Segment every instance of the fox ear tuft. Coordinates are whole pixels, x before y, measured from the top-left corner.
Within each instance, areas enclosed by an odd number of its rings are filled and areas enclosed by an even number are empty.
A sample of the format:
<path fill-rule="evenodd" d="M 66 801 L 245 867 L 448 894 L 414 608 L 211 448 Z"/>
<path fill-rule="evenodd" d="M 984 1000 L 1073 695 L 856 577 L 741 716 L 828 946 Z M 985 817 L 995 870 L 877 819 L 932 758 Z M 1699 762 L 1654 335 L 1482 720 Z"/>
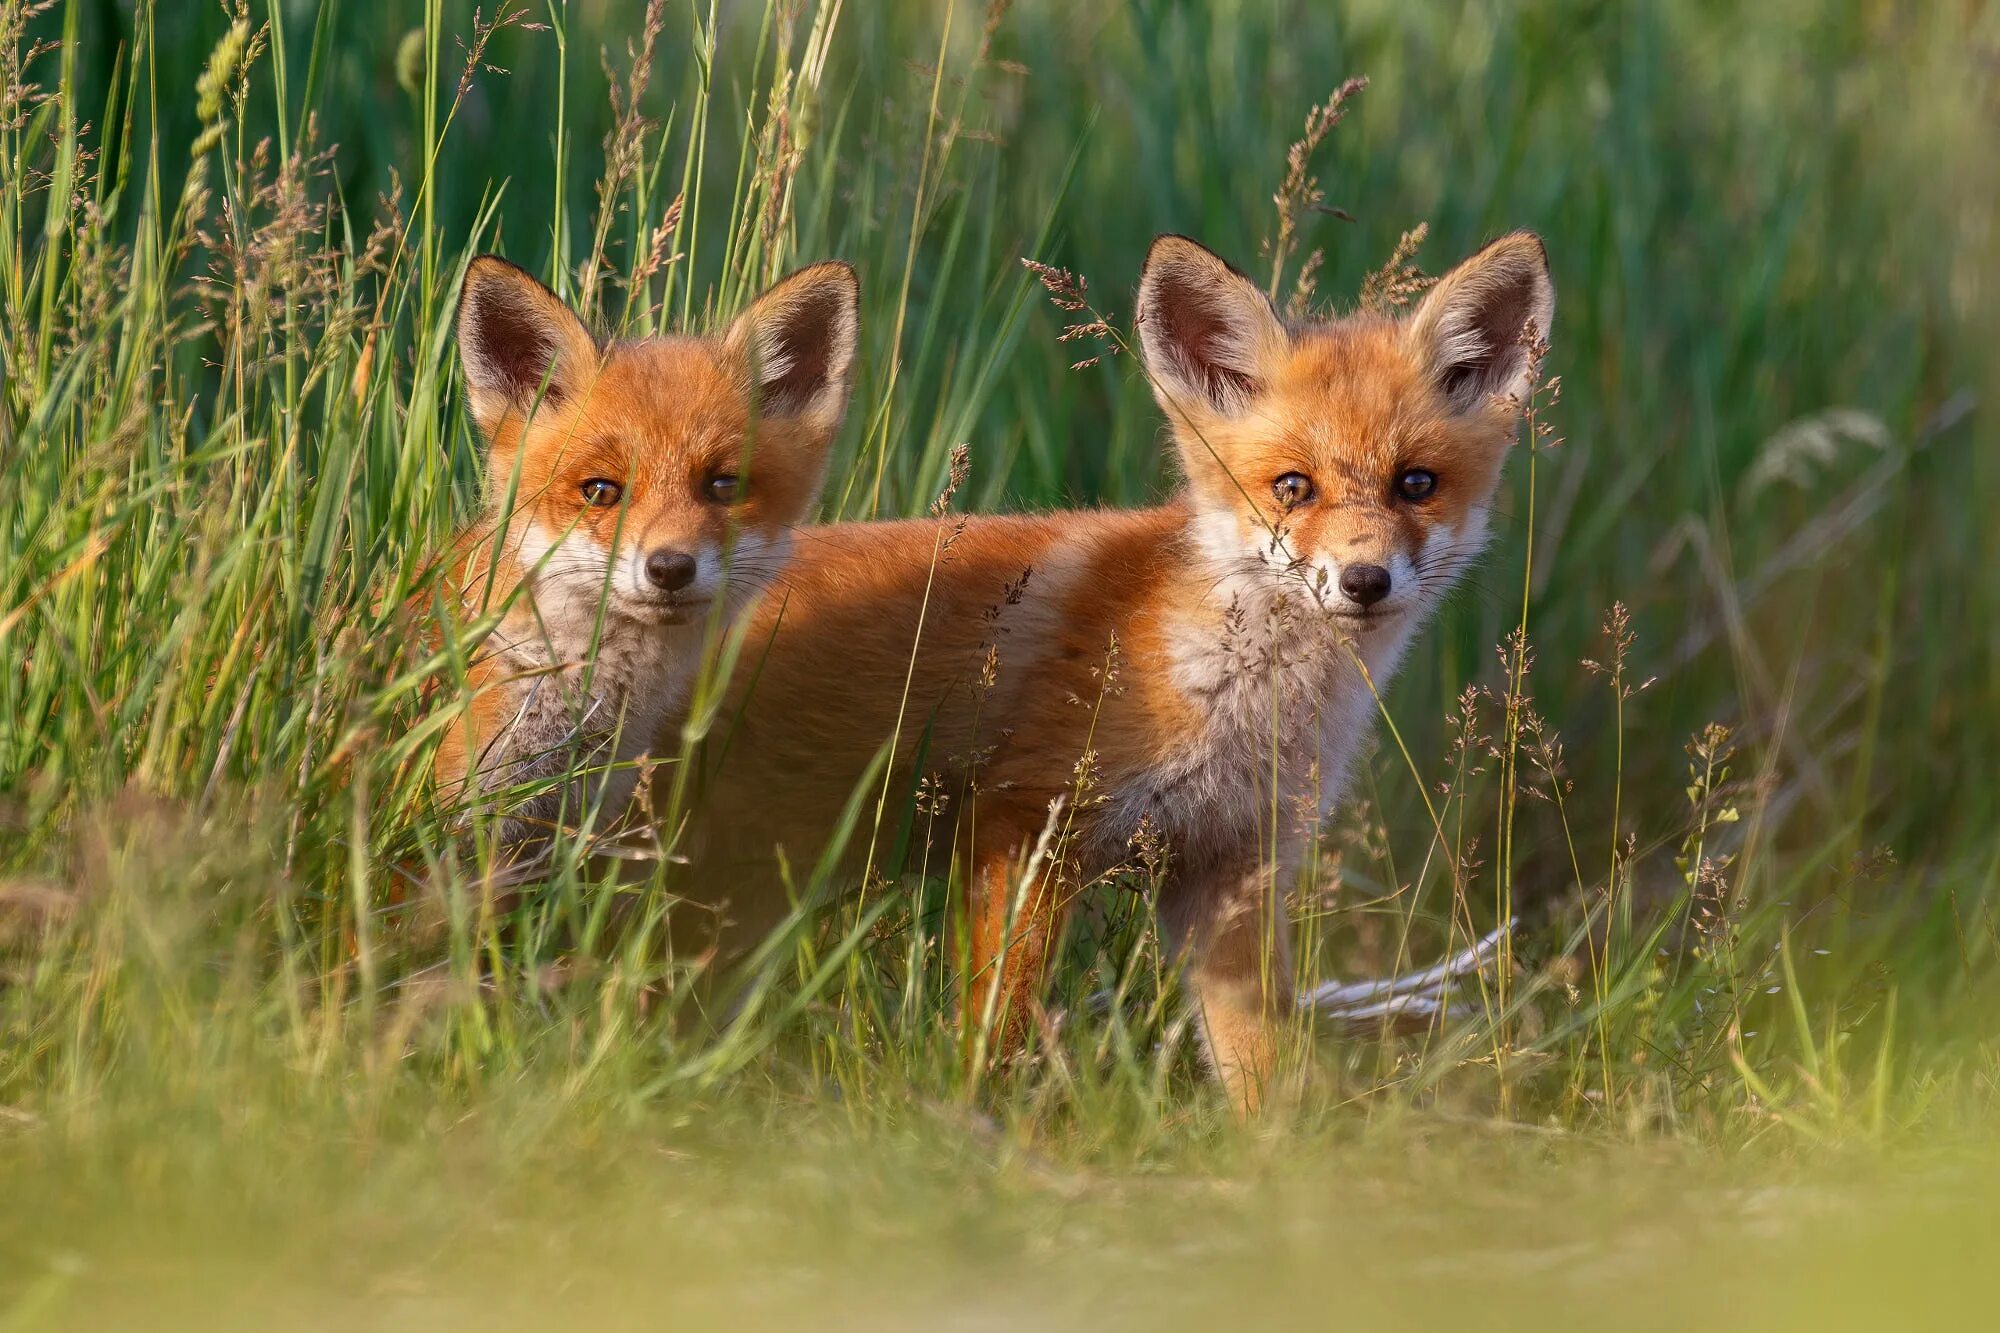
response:
<path fill-rule="evenodd" d="M 490 440 L 509 410 L 529 411 L 538 401 L 555 404 L 583 391 L 596 367 L 599 348 L 582 322 L 557 295 L 524 270 L 495 256 L 485 255 L 471 261 L 463 281 L 457 317 L 457 338 L 475 422 Z"/>
<path fill-rule="evenodd" d="M 845 411 L 852 385 L 858 347 L 859 283 L 853 267 L 838 261 L 815 264 L 794 272 L 770 287 L 730 324 L 724 335 L 724 345 L 748 359 L 759 413 L 764 419 L 796 421 L 829 440 L 837 430 Z"/>
<path fill-rule="evenodd" d="M 1250 279 L 1204 247 L 1184 237 L 1163 234 L 1151 247 L 1140 279 L 1136 321 L 1144 359 L 1160 403 L 1172 418 L 1198 407 L 1232 417 L 1260 392 L 1273 365 L 1289 339 L 1268 298 Z"/>
<path fill-rule="evenodd" d="M 1482 409 L 1496 399 L 1526 395 L 1529 355 L 1526 337 L 1547 338 L 1554 311 L 1554 290 L 1543 245 L 1536 235 L 1523 231 L 1501 237 L 1450 270 L 1427 294 L 1410 318 L 1408 334 L 1440 389 L 1459 412 Z"/>

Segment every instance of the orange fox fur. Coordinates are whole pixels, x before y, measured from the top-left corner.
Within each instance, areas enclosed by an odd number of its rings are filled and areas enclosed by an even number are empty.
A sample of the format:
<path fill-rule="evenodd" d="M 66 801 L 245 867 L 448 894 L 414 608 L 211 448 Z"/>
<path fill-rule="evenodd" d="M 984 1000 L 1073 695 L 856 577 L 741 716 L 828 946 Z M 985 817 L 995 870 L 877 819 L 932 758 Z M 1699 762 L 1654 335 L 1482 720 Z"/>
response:
<path fill-rule="evenodd" d="M 457 332 L 470 409 L 487 445 L 487 515 L 455 543 L 450 586 L 464 619 L 499 616 L 467 666 L 472 697 L 437 753 L 436 777 L 446 799 L 504 799 L 502 843 L 520 844 L 602 801 L 615 813 L 632 785 L 631 760 L 689 687 L 708 628 L 742 609 L 786 559 L 792 530 L 818 500 L 830 445 L 849 396 L 857 336 L 857 286 L 851 268 L 834 262 L 805 268 L 776 284 L 720 334 L 599 342 L 553 292 L 510 263 L 488 256 L 473 260 L 463 283 Z M 558 778 L 582 768 L 596 777 L 563 785 Z"/>
<path fill-rule="evenodd" d="M 1140 284 L 1137 321 L 1146 369 L 1169 421 L 1186 485 L 1170 503 L 1155 509 L 832 525 L 798 530 L 792 558 L 758 606 L 703 780 L 688 891 L 725 898 L 741 928 L 767 925 L 780 906 L 772 844 L 809 864 L 880 746 L 901 725 L 895 778 L 908 785 L 921 767 L 955 778 L 959 840 L 972 887 L 967 1024 L 996 1011 L 1001 1050 L 1019 1045 L 1070 887 L 1124 861 L 1142 825 L 1169 850 L 1158 910 L 1196 1002 L 1209 1060 L 1239 1108 L 1254 1108 L 1275 1059 L 1275 1026 L 1293 995 L 1286 936 L 1273 887 L 1304 850 L 1301 815 L 1331 807 L 1409 639 L 1485 543 L 1488 507 L 1516 430 L 1529 364 L 1524 332 L 1548 330 L 1554 295 L 1540 241 L 1516 232 L 1465 260 L 1401 318 L 1365 314 L 1288 328 L 1251 281 L 1190 240 L 1164 236 L 1151 248 Z M 1070 837 L 1021 882 L 1058 800 Z"/>

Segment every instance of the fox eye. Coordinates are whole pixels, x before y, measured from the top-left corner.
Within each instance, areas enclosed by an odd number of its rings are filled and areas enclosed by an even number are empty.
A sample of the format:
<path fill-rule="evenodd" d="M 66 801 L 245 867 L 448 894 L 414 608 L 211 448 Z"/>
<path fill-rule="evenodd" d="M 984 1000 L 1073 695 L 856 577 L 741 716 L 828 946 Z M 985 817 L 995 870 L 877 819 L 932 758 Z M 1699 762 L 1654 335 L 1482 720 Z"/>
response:
<path fill-rule="evenodd" d="M 1429 497 L 1436 489 L 1437 479 L 1434 473 L 1424 469 L 1411 469 L 1403 472 L 1397 482 L 1396 491 L 1401 498 L 1411 501 L 1420 501 Z"/>
<path fill-rule="evenodd" d="M 581 482 L 579 489 L 586 505 L 593 507 L 609 507 L 617 505 L 622 495 L 622 488 L 615 482 L 602 478 L 592 478 Z"/>
<path fill-rule="evenodd" d="M 719 474 L 710 478 L 705 485 L 705 492 L 710 499 L 723 504 L 733 503 L 739 496 L 739 478 L 733 474 Z"/>
<path fill-rule="evenodd" d="M 1311 499 L 1315 493 L 1311 479 L 1299 472 L 1289 472 L 1278 477 L 1272 484 L 1273 493 L 1281 508 L 1288 510 Z"/>

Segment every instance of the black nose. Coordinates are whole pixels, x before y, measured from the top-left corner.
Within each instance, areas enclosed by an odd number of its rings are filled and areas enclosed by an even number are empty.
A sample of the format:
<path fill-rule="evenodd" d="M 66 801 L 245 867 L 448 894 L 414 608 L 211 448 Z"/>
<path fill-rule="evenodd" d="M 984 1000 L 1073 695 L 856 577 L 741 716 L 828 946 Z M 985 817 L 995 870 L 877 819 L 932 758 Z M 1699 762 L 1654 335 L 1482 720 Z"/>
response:
<path fill-rule="evenodd" d="M 655 551 L 647 556 L 645 570 L 648 580 L 659 589 L 666 591 L 677 591 L 686 587 L 694 580 L 697 568 L 696 560 L 689 554 L 673 551 Z"/>
<path fill-rule="evenodd" d="M 1343 593 L 1364 607 L 1371 606 L 1385 598 L 1391 589 L 1391 578 L 1388 570 L 1382 566 L 1370 564 L 1355 564 L 1344 567 L 1340 574 L 1339 585 Z"/>

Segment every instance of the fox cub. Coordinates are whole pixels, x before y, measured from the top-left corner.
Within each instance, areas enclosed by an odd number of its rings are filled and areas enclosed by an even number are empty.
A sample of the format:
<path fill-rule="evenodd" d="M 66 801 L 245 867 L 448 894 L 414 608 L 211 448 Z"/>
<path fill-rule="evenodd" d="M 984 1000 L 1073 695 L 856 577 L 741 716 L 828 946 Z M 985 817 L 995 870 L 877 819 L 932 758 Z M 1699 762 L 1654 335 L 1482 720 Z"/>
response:
<path fill-rule="evenodd" d="M 1020 1043 L 1068 896 L 1131 857 L 1135 837 L 1166 856 L 1157 909 L 1193 993 L 1210 1062 L 1239 1108 L 1253 1108 L 1274 1059 L 1275 1026 L 1294 993 L 1276 886 L 1307 848 L 1306 828 L 1338 800 L 1385 688 L 1416 631 L 1479 552 L 1530 374 L 1529 330 L 1548 332 L 1555 298 L 1542 244 L 1515 232 L 1454 267 L 1410 312 L 1287 326 L 1253 282 L 1192 240 L 1165 235 L 1151 247 L 1139 286 L 1137 324 L 1145 368 L 1168 420 L 1185 485 L 1161 508 L 968 518 L 943 541 L 939 521 L 849 523 L 802 529 L 785 576 L 787 605 L 756 610 L 728 712 L 737 720 L 707 771 L 689 892 L 732 892 L 731 917 L 754 929 L 781 903 L 771 844 L 810 864 L 887 736 L 899 735 L 898 782 L 942 774 L 958 797 L 956 842 L 972 887 L 966 1029 L 993 1023 L 1002 1051 Z"/>
<path fill-rule="evenodd" d="M 455 545 L 451 587 L 466 620 L 499 617 L 469 662 L 470 704 L 441 743 L 435 769 L 444 798 L 489 801 L 499 808 L 502 846 L 532 841 L 599 802 L 615 813 L 630 796 L 631 767 L 605 770 L 642 752 L 690 686 L 708 628 L 737 613 L 776 577 L 791 548 L 791 530 L 815 505 L 851 388 L 858 333 L 858 288 L 850 266 L 823 262 L 780 280 L 719 334 L 600 342 L 555 294 L 518 267 L 490 255 L 473 260 L 463 284 L 456 328 L 470 410 L 487 447 L 487 513 Z M 561 776 L 591 770 L 591 782 L 562 783 Z"/>

